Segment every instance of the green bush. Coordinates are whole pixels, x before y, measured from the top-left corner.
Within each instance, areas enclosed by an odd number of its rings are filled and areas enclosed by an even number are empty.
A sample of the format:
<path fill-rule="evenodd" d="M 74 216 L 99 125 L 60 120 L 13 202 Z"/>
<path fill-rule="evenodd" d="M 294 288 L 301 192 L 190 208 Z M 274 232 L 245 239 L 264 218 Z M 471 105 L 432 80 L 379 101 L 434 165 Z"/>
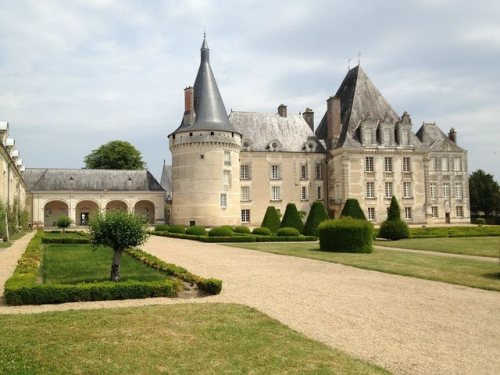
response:
<path fill-rule="evenodd" d="M 229 237 L 233 236 L 234 233 L 233 232 L 232 228 L 227 226 L 218 226 L 220 227 L 215 227 L 209 230 L 208 235 L 212 237 L 226 236 Z"/>
<path fill-rule="evenodd" d="M 484 218 L 476 218 L 474 221 L 475 224 L 481 225 L 485 225 L 486 223 L 486 219 Z"/>
<path fill-rule="evenodd" d="M 289 242 L 308 241 L 317 241 L 318 238 L 314 236 L 305 236 L 301 235 L 297 236 L 279 236 L 275 235 L 277 236 L 259 236 L 255 238 L 256 242 L 286 242 L 291 241 Z"/>
<path fill-rule="evenodd" d="M 348 218 L 342 218 L 337 220 L 328 220 L 321 223 L 318 228 L 319 232 L 320 250 L 324 251 L 345 252 L 368 253 L 372 252 L 373 231 L 373 227 L 371 223 L 365 220 Z"/>
<path fill-rule="evenodd" d="M 43 236 L 42 239 L 42 243 L 47 244 L 51 243 L 52 244 L 86 244 L 90 242 L 89 238 L 81 237 L 71 237 L 65 238 L 49 237 Z"/>
<path fill-rule="evenodd" d="M 293 203 L 289 203 L 286 207 L 285 213 L 283 217 L 282 221 L 280 225 L 280 228 L 286 228 L 288 227 L 295 228 L 301 233 L 303 229 L 304 224 L 303 223 L 300 214 L 297 209 L 295 204 Z"/>
<path fill-rule="evenodd" d="M 409 238 L 410 234 L 408 225 L 400 217 L 400 210 L 399 205 L 395 196 L 393 196 L 391 200 L 390 206 L 388 210 L 388 216 L 387 220 L 382 223 L 379 230 L 379 236 L 386 239 L 393 240 L 397 240 L 402 239 Z"/>
<path fill-rule="evenodd" d="M 324 205 L 322 201 L 315 201 L 312 205 L 310 211 L 303 229 L 303 235 L 311 235 L 318 236 L 318 225 L 322 222 L 328 219 L 328 215 Z"/>
<path fill-rule="evenodd" d="M 258 227 L 253 229 L 252 233 L 257 235 L 270 236 L 271 234 L 271 230 L 270 232 L 269 228 L 262 227 Z"/>
<path fill-rule="evenodd" d="M 170 225 L 167 227 L 167 231 L 171 233 L 185 233 L 185 227 L 181 225 Z"/>
<path fill-rule="evenodd" d="M 346 217 L 350 217 L 354 219 L 357 219 L 366 220 L 364 213 L 361 208 L 357 199 L 347 199 L 344 206 L 340 216 L 341 218 Z"/>
<path fill-rule="evenodd" d="M 63 215 L 61 216 L 59 216 L 56 222 L 57 227 L 63 230 L 64 233 L 66 229 L 67 228 L 71 225 L 72 221 L 72 219 L 67 216 Z"/>
<path fill-rule="evenodd" d="M 392 196 L 390 206 L 388 210 L 388 215 L 387 220 L 401 220 L 400 208 L 397 200 L 395 196 Z"/>
<path fill-rule="evenodd" d="M 273 233 L 277 232 L 280 226 L 280 219 L 277 211 L 275 207 L 270 205 L 267 209 L 261 225 L 261 227 L 263 227 L 267 228 Z"/>
<path fill-rule="evenodd" d="M 169 225 L 165 224 L 159 224 L 155 226 L 154 230 L 157 231 L 168 231 Z"/>
<path fill-rule="evenodd" d="M 249 234 L 251 233 L 250 229 L 246 226 L 237 226 L 234 228 L 234 232 L 237 233 Z"/>
<path fill-rule="evenodd" d="M 221 293 L 222 287 L 222 281 L 217 279 L 210 278 L 208 279 L 204 279 L 197 282 L 197 286 L 202 290 L 212 295 L 216 295 Z"/>
<path fill-rule="evenodd" d="M 296 237 L 300 235 L 300 233 L 296 228 L 290 227 L 282 227 L 284 228 L 280 228 L 277 233 L 277 236 L 282 237 Z"/>
<path fill-rule="evenodd" d="M 195 235 L 202 236 L 206 235 L 206 229 L 202 226 L 198 225 L 194 225 L 194 226 L 187 227 L 185 231 L 185 234 L 191 235 Z"/>

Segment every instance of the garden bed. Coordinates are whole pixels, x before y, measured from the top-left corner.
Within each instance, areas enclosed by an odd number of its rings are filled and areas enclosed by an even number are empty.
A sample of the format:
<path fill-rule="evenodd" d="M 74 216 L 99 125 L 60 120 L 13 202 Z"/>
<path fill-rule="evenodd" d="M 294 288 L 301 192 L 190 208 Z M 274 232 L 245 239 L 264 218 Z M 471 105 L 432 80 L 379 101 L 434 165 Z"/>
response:
<path fill-rule="evenodd" d="M 164 231 L 156 231 L 152 233 L 158 236 L 192 240 L 203 242 L 216 243 L 226 243 L 257 242 L 293 242 L 316 241 L 319 239 L 314 236 L 306 236 L 302 235 L 296 236 L 282 236 L 272 235 L 268 236 L 251 234 L 235 234 L 231 236 L 211 236 L 193 235 L 177 233 L 172 233 Z"/>
<path fill-rule="evenodd" d="M 410 238 L 433 238 L 456 237 L 483 237 L 500 236 L 500 226 L 451 226 L 449 227 L 432 227 L 410 228 Z M 378 237 L 379 230 L 375 229 L 375 236 Z"/>

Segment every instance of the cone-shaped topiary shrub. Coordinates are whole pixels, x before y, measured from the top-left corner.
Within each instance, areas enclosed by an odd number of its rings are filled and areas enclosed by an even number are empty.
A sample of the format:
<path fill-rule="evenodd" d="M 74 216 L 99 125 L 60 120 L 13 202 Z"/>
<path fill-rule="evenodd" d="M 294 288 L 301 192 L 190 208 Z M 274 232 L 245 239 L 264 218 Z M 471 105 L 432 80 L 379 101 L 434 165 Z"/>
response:
<path fill-rule="evenodd" d="M 263 220 L 261 226 L 267 228 L 273 233 L 277 232 L 280 226 L 280 219 L 275 207 L 270 205 L 267 209 Z"/>
<path fill-rule="evenodd" d="M 283 227 L 278 230 L 277 235 L 281 237 L 297 237 L 301 234 L 300 233 L 296 228 L 290 227 Z"/>
<path fill-rule="evenodd" d="M 233 236 L 234 233 L 231 227 L 227 226 L 218 226 L 220 227 L 215 227 L 209 230 L 208 235 L 211 236 Z"/>
<path fill-rule="evenodd" d="M 244 226 L 236 226 L 233 231 L 236 233 L 248 234 L 251 233 L 250 229 L 248 227 Z"/>
<path fill-rule="evenodd" d="M 359 219 L 366 220 L 366 218 L 361 208 L 357 199 L 354 199 L 350 198 L 352 199 L 347 199 L 344 206 L 342 211 L 340 217 L 350 217 L 354 219 Z"/>
<path fill-rule="evenodd" d="M 267 228 L 263 227 L 258 227 L 253 229 L 252 233 L 258 235 L 270 236 L 271 235 L 271 231 Z"/>
<path fill-rule="evenodd" d="M 185 233 L 186 234 L 191 235 L 195 235 L 202 236 L 206 235 L 206 230 L 203 226 L 197 225 L 193 225 L 195 226 L 190 226 L 186 228 Z"/>
<path fill-rule="evenodd" d="M 303 235 L 311 235 L 318 236 L 318 225 L 322 222 L 328 219 L 328 215 L 326 210 L 322 201 L 315 201 L 312 205 L 310 210 L 305 224 L 303 230 Z"/>
<path fill-rule="evenodd" d="M 387 220 L 383 222 L 379 230 L 379 237 L 392 240 L 397 240 L 402 239 L 409 238 L 409 229 L 407 224 L 401 219 L 400 214 L 400 210 L 399 205 L 395 196 L 393 196 L 391 200 L 390 206 L 388 210 L 388 216 Z"/>
<path fill-rule="evenodd" d="M 280 228 L 283 228 L 288 227 L 295 228 L 300 232 L 298 233 L 302 233 L 303 227 L 304 225 L 295 204 L 294 203 L 290 203 L 288 204 L 287 204 L 285 212 L 281 223 Z"/>
<path fill-rule="evenodd" d="M 323 221 L 318 227 L 320 244 L 320 250 L 324 251 L 341 252 L 345 252 L 368 253 L 372 252 L 373 230 L 373 225 L 366 220 L 354 219 L 348 217 L 340 219 Z"/>

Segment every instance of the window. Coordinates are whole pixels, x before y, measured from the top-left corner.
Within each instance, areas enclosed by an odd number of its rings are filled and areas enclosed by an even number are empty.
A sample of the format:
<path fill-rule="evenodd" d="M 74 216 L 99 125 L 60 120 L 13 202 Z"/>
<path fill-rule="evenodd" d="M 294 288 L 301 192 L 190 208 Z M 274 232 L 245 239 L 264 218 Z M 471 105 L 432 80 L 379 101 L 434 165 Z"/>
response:
<path fill-rule="evenodd" d="M 455 187 L 455 198 L 458 199 L 462 199 L 463 197 L 463 188 L 462 184 L 456 184 Z"/>
<path fill-rule="evenodd" d="M 391 182 L 385 182 L 385 198 L 389 198 L 388 199 L 392 198 L 393 194 L 393 183 Z"/>
<path fill-rule="evenodd" d="M 220 207 L 225 208 L 227 207 L 227 194 L 223 193 L 220 196 Z"/>
<path fill-rule="evenodd" d="M 373 207 L 369 207 L 367 210 L 367 214 L 368 220 L 375 220 L 375 208 Z"/>
<path fill-rule="evenodd" d="M 408 145 L 409 143 L 408 131 L 407 130 L 403 130 L 401 131 L 401 135 L 400 144 L 403 145 Z"/>
<path fill-rule="evenodd" d="M 408 219 L 412 219 L 412 207 L 405 207 L 405 218 Z"/>
<path fill-rule="evenodd" d="M 430 172 L 431 171 L 436 171 L 436 158 L 430 158 L 429 165 Z"/>
<path fill-rule="evenodd" d="M 364 140 L 365 144 L 371 144 L 373 143 L 372 134 L 372 130 L 370 129 L 364 129 Z"/>
<path fill-rule="evenodd" d="M 282 200 L 281 199 L 281 187 L 279 186 L 272 186 L 271 189 L 271 200 L 276 201 Z"/>
<path fill-rule="evenodd" d="M 448 169 L 448 158 L 443 157 L 442 159 L 441 157 L 441 171 L 448 171 L 449 167 Z"/>
<path fill-rule="evenodd" d="M 462 170 L 462 166 L 461 159 L 459 158 L 454 158 L 454 171 L 460 171 Z"/>
<path fill-rule="evenodd" d="M 224 151 L 224 165 L 229 166 L 231 165 L 231 155 L 229 151 Z"/>
<path fill-rule="evenodd" d="M 241 196 L 241 201 L 245 202 L 250 201 L 250 187 L 248 186 L 242 186 L 241 189 L 241 193 L 240 198 Z"/>
<path fill-rule="evenodd" d="M 322 199 L 322 188 L 321 186 L 317 186 L 317 199 L 320 200 Z"/>
<path fill-rule="evenodd" d="M 241 212 L 241 222 L 244 223 L 250 223 L 250 210 L 248 209 L 242 209 Z"/>
<path fill-rule="evenodd" d="M 406 198 L 411 198 L 412 196 L 412 186 L 411 182 L 403 182 L 403 197 Z"/>
<path fill-rule="evenodd" d="M 443 186 L 443 198 L 445 199 L 449 199 L 450 193 L 450 188 L 448 183 L 444 183 Z"/>
<path fill-rule="evenodd" d="M 305 186 L 301 186 L 301 200 L 307 200 L 307 187 Z"/>
<path fill-rule="evenodd" d="M 437 197 L 437 184 L 435 183 L 431 183 L 430 186 L 430 198 L 432 199 L 436 199 Z"/>
<path fill-rule="evenodd" d="M 317 180 L 321 180 L 322 178 L 322 171 L 321 164 L 316 164 L 315 167 L 315 177 Z"/>
<path fill-rule="evenodd" d="M 300 179 L 305 180 L 308 178 L 307 173 L 307 166 L 306 164 L 302 164 L 301 166 L 300 164 Z"/>
<path fill-rule="evenodd" d="M 250 178 L 250 165 L 246 164 L 242 164 L 241 166 L 240 164 L 240 179 L 243 180 L 249 180 Z"/>
<path fill-rule="evenodd" d="M 375 198 L 374 183 L 375 182 L 367 182 L 366 185 L 366 198 Z"/>
<path fill-rule="evenodd" d="M 403 172 L 410 172 L 411 170 L 411 162 L 410 157 L 403 157 Z"/>
<path fill-rule="evenodd" d="M 365 160 L 365 171 L 368 172 L 373 172 L 374 170 L 374 158 L 372 157 L 366 157 Z"/>
<path fill-rule="evenodd" d="M 223 173 L 224 185 L 226 186 L 230 186 L 231 184 L 231 175 L 229 170 L 224 170 Z"/>
<path fill-rule="evenodd" d="M 384 144 L 389 145 L 391 142 L 391 130 L 389 129 L 384 129 L 383 134 L 383 140 Z"/>
<path fill-rule="evenodd" d="M 459 218 L 463 218 L 463 206 L 456 206 L 456 217 Z"/>
<path fill-rule="evenodd" d="M 384 171 L 387 172 L 392 172 L 392 157 L 385 157 L 384 160 Z"/>
<path fill-rule="evenodd" d="M 431 209 L 431 214 L 432 218 L 437 218 L 438 216 L 438 207 L 436 206 L 432 206 Z"/>
<path fill-rule="evenodd" d="M 271 179 L 278 179 L 280 178 L 280 174 L 279 165 L 271 165 Z"/>

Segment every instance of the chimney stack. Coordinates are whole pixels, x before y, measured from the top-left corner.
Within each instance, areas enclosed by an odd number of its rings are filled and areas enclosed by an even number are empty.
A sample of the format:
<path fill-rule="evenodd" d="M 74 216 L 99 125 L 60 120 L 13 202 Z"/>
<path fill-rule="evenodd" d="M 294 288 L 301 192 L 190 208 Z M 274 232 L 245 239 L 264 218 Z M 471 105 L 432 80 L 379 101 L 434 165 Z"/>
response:
<path fill-rule="evenodd" d="M 341 118 L 340 101 L 340 97 L 330 97 L 327 101 L 327 140 L 331 141 L 333 139 L 337 139 L 340 137 L 341 129 Z"/>
<path fill-rule="evenodd" d="M 455 129 L 452 127 L 450 130 L 449 135 L 448 133 L 448 138 L 453 142 L 456 144 L 457 142 L 457 138 Z"/>
<path fill-rule="evenodd" d="M 280 117 L 287 117 L 287 106 L 283 104 L 280 104 L 278 108 L 278 113 Z"/>
<path fill-rule="evenodd" d="M 314 113 L 312 109 L 308 108 L 306 108 L 306 109 L 303 113 L 303 117 L 305 121 L 309 126 L 314 133 Z"/>
<path fill-rule="evenodd" d="M 194 91 L 193 87 L 187 87 L 184 89 L 185 109 L 184 116 L 184 120 L 185 124 L 190 125 L 192 125 L 194 121 Z"/>

